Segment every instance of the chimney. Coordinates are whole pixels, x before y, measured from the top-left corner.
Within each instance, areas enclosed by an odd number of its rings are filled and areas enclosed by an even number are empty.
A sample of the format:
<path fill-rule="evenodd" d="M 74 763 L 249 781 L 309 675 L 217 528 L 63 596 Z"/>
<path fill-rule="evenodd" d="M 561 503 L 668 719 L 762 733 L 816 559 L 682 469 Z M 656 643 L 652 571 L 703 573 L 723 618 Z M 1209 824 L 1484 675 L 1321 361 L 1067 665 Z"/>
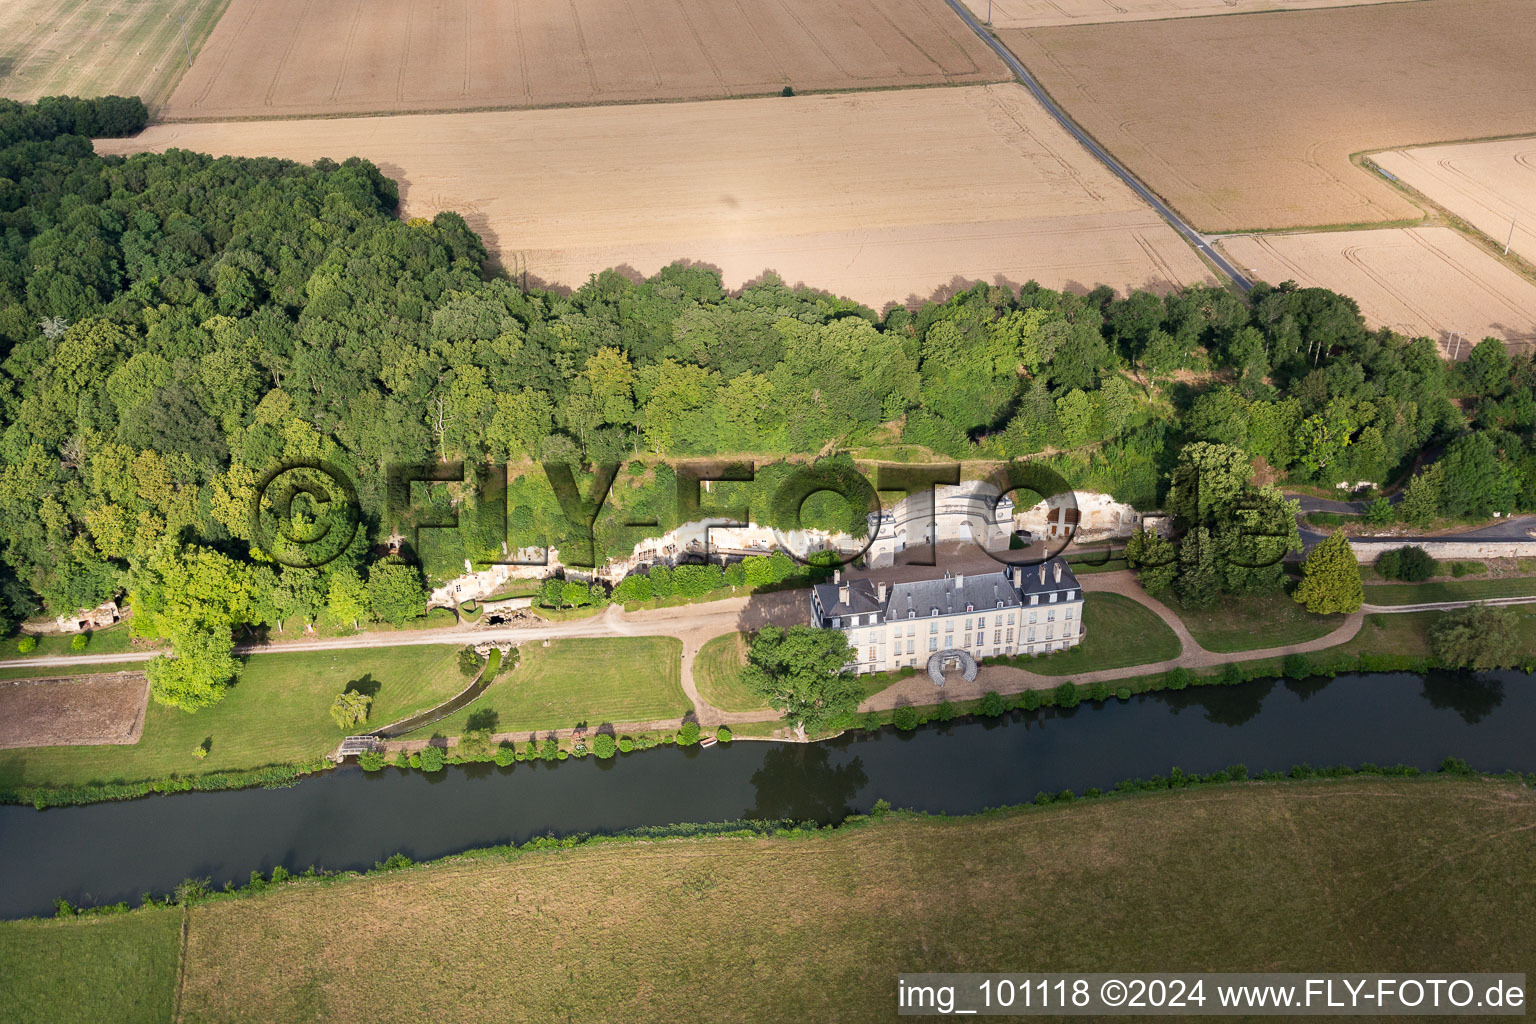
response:
<path fill-rule="evenodd" d="M 841 572 L 840 568 L 836 568 L 838 569 L 834 569 L 834 583 L 841 583 Z"/>
<path fill-rule="evenodd" d="M 877 598 L 881 605 L 885 603 L 887 596 L 887 584 L 883 582 L 877 584 Z"/>
<path fill-rule="evenodd" d="M 954 584 L 957 589 L 961 588 L 964 583 L 964 574 L 960 573 L 956 573 L 954 579 Z"/>
<path fill-rule="evenodd" d="M 1041 563 L 1039 567 L 1039 582 L 1042 586 L 1045 582 L 1046 576 L 1046 567 L 1044 563 Z"/>
<path fill-rule="evenodd" d="M 1059 560 L 1054 563 L 1054 581 L 1059 584 L 1061 582 L 1062 574 L 1062 564 Z"/>
<path fill-rule="evenodd" d="M 842 605 L 849 606 L 850 600 L 849 586 L 846 584 L 841 584 L 839 588 L 839 600 Z"/>

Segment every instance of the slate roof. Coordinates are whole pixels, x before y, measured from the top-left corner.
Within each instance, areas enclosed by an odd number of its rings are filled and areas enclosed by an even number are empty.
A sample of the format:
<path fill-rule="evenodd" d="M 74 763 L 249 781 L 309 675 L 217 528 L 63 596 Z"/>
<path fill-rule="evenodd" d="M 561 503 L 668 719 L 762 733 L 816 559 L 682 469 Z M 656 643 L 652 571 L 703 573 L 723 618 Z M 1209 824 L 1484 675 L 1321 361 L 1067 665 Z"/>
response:
<path fill-rule="evenodd" d="M 1028 603 L 1028 596 L 1039 595 L 1048 602 L 1048 594 L 1080 590 L 1080 584 L 1069 566 L 1058 557 L 1046 563 L 1044 581 L 1040 577 L 1040 566 L 1021 566 L 1016 569 L 1020 584 L 1015 587 L 1008 571 L 942 577 L 891 584 L 888 588 L 886 602 L 878 601 L 876 581 L 865 578 L 850 580 L 846 584 L 822 583 L 812 588 L 823 619 L 878 613 L 880 622 L 905 619 L 913 611 L 918 618 L 931 617 L 937 607 L 939 615 L 964 614 L 968 605 L 978 612 L 997 608 L 999 600 L 1004 608 L 1016 608 Z M 846 604 L 841 598 L 842 585 L 849 589 Z M 1058 564 L 1061 568 L 1060 580 L 1054 574 Z"/>

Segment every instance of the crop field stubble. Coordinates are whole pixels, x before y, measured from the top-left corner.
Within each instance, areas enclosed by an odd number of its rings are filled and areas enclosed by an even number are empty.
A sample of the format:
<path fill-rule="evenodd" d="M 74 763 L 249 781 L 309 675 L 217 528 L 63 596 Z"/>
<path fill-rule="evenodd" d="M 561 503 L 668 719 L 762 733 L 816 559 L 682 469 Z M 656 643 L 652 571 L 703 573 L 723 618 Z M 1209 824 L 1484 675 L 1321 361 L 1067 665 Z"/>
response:
<path fill-rule="evenodd" d="M 1536 136 L 1491 141 L 1401 149 L 1372 155 L 1371 160 L 1400 180 L 1501 245 L 1509 245 L 1510 252 L 1536 263 Z M 1536 130 L 1536 116 L 1531 127 Z"/>
<path fill-rule="evenodd" d="M 1290 11 L 1361 4 L 1410 2 L 1410 0 L 995 0 L 989 7 L 988 0 L 964 0 L 969 8 L 980 18 L 986 18 L 990 9 L 992 27 L 1006 29 L 1195 17 L 1263 12 Z"/>
<path fill-rule="evenodd" d="M 213 28 L 230 0 L 7 0 L 0 4 L 0 96 L 27 102 L 48 95 L 138 95 L 153 109 L 187 69 L 186 50 L 189 43 L 196 60 L 201 43 Z M 188 44 L 181 35 L 184 18 Z"/>
<path fill-rule="evenodd" d="M 1371 326 L 1386 326 L 1409 336 L 1427 336 L 1439 341 L 1443 355 L 1456 356 L 1451 335 L 1462 334 L 1459 356 L 1464 358 L 1472 346 L 1485 337 L 1501 338 L 1512 352 L 1530 351 L 1536 343 L 1536 286 L 1449 226 L 1419 228 L 1231 236 L 1218 242 L 1238 267 L 1247 268 L 1259 278 L 1276 284 L 1290 278 L 1305 286 L 1324 286 L 1356 299 Z"/>
<path fill-rule="evenodd" d="M 667 0 L 641 5 L 628 0 L 573 0 L 569 3 L 513 0 L 235 0 L 196 67 L 185 77 L 162 114 L 169 119 L 208 119 L 523 107 L 759 95 L 783 89 L 818 90 L 1005 81 L 1010 77 L 1001 61 L 939 0 Z"/>
<path fill-rule="evenodd" d="M 65 677 L 0 681 L 0 749 L 65 745 L 107 745 L 136 743 L 143 730 L 148 693 L 148 681 L 142 672 L 128 671 Z"/>
<path fill-rule="evenodd" d="M 101 153 L 128 153 L 179 147 L 217 154 L 284 157 L 302 161 L 356 155 L 370 159 L 401 183 L 403 216 L 430 216 L 443 209 L 461 212 L 508 266 L 525 264 L 531 279 L 574 287 L 610 265 L 651 273 L 679 258 L 720 266 L 729 287 L 738 287 L 767 270 L 874 305 L 929 297 L 956 281 L 1035 280 L 1049 287 L 1167 288 L 1212 277 L 1190 247 L 1150 209 L 1060 129 L 1020 85 L 1003 85 L 632 106 L 339 119 L 155 125 L 134 139 L 98 141 Z"/>
<path fill-rule="evenodd" d="M 1422 212 L 1387 181 L 1352 164 L 1351 154 L 1411 145 L 1532 132 L 1536 101 L 1536 74 L 1531 73 L 1530 53 L 1536 48 L 1536 23 L 1530 0 L 1425 0 L 1279 13 L 1174 19 L 1103 25 L 1004 30 L 999 35 L 1081 125 L 1203 231 L 1376 224 L 1421 219 Z"/>

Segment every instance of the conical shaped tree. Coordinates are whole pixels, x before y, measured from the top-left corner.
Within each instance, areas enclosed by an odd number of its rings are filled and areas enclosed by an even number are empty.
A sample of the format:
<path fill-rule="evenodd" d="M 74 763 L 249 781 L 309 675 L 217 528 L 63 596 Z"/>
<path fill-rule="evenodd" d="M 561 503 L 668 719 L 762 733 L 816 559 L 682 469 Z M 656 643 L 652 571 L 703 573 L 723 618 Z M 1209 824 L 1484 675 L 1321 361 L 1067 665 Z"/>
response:
<path fill-rule="evenodd" d="M 1363 589 L 1357 561 L 1343 531 L 1337 531 L 1312 550 L 1302 564 L 1303 577 L 1292 596 L 1310 612 L 1326 614 L 1351 613 L 1360 609 L 1363 603 Z"/>

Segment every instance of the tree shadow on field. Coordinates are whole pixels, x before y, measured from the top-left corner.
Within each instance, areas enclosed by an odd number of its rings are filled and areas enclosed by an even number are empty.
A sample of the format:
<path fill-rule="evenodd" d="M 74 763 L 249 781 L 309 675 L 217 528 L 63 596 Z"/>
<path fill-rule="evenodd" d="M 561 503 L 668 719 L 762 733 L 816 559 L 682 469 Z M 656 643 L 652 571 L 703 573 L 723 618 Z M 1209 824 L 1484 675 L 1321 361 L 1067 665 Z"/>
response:
<path fill-rule="evenodd" d="M 381 683 L 373 678 L 371 674 L 365 674 L 359 678 L 351 681 L 347 685 L 344 692 L 355 692 L 370 697 L 376 697 L 381 689 Z"/>

